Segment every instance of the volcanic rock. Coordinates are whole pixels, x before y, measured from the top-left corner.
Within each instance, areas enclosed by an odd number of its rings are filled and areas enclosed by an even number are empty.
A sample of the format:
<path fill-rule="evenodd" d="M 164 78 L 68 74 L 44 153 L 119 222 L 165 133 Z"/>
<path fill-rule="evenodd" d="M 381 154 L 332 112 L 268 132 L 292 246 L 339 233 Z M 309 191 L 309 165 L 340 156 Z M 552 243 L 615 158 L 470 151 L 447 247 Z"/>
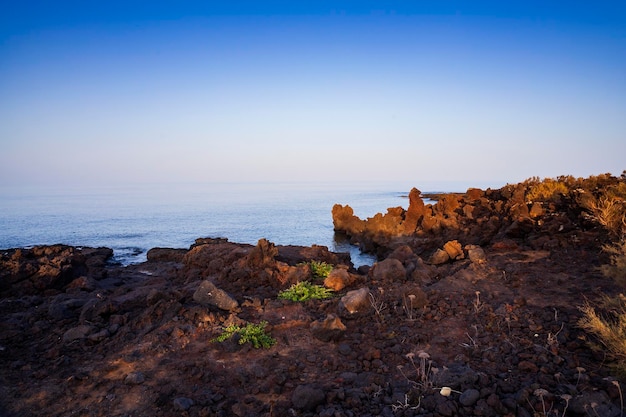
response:
<path fill-rule="evenodd" d="M 173 405 L 176 410 L 182 411 L 186 411 L 194 405 L 194 401 L 191 399 L 184 397 L 178 397 L 173 400 Z"/>
<path fill-rule="evenodd" d="M 450 256 L 449 255 L 445 250 L 441 249 L 436 249 L 434 253 L 430 256 L 429 263 L 433 265 L 441 265 L 449 261 L 450 260 Z"/>
<path fill-rule="evenodd" d="M 170 262 L 181 263 L 184 257 L 188 250 L 184 249 L 158 248 L 153 248 L 147 251 L 147 260 L 150 262 Z"/>
<path fill-rule="evenodd" d="M 334 268 L 325 279 L 324 282 L 324 286 L 331 289 L 335 291 L 341 291 L 346 287 L 351 285 L 358 279 L 348 272 L 347 268 Z"/>
<path fill-rule="evenodd" d="M 388 258 L 380 262 L 377 262 L 373 267 L 371 271 L 372 279 L 379 282 L 385 282 L 402 281 L 406 280 L 406 271 L 401 261 L 394 258 Z"/>
<path fill-rule="evenodd" d="M 239 303 L 234 298 L 224 291 L 216 287 L 212 282 L 205 280 L 200 285 L 193 295 L 193 299 L 198 303 L 209 306 L 214 306 L 220 309 L 228 311 L 232 311 L 238 309 Z"/>
<path fill-rule="evenodd" d="M 623 193 L 625 177 L 601 176 L 587 180 L 559 179 L 570 190 L 553 197 L 527 199 L 537 181 L 482 191 L 471 191 L 421 206 L 417 189 L 409 194 L 409 211 L 395 208 L 373 221 L 350 218 L 363 232 L 348 238 L 377 255 L 378 264 L 406 274 L 376 276 L 384 269 L 356 272 L 346 258 L 321 247 L 282 247 L 264 241 L 255 246 L 207 238 L 198 239 L 180 260 L 181 252 L 153 251 L 148 262 L 127 267 L 107 262 L 105 251 L 60 246 L 0 251 L 0 415 L 62 417 L 70 412 L 98 417 L 111 415 L 160 416 L 179 415 L 202 416 L 311 415 L 332 416 L 530 416 L 544 412 L 557 416 L 620 416 L 622 381 L 615 377 L 611 352 L 592 349 L 589 343 L 594 337 L 578 325 L 585 299 L 605 317 L 613 317 L 616 310 L 600 305 L 604 294 L 615 297 L 624 290 L 600 270 L 611 261 L 603 246 L 617 241 L 580 202 Z M 309 261 L 324 261 L 355 279 L 345 296 L 294 303 L 276 296 L 294 280 L 312 279 Z M 422 260 L 452 240 L 463 243 L 468 260 L 429 265 Z M 227 310 L 194 300 L 194 294 L 205 280 L 227 295 Z M 219 343 L 220 335 L 261 323 L 260 332 L 236 333 Z M 271 347 L 255 349 L 247 340 L 272 337 Z M 529 200 L 540 202 L 545 213 L 535 218 Z M 445 398 L 434 387 L 448 387 L 457 392 Z M 410 218 L 420 208 L 424 215 Z"/>
<path fill-rule="evenodd" d="M 93 326 L 85 325 L 80 325 L 67 330 L 63 335 L 63 340 L 66 344 L 75 340 L 84 339 L 94 330 Z"/>
<path fill-rule="evenodd" d="M 312 322 L 310 328 L 313 336 L 322 341 L 326 342 L 339 340 L 344 334 L 346 330 L 346 327 L 339 318 L 332 314 L 329 314 L 324 320 Z"/>
<path fill-rule="evenodd" d="M 443 249 L 448 255 L 451 260 L 458 260 L 464 258 L 464 253 L 461 244 L 457 240 L 453 240 L 445 243 Z"/>
<path fill-rule="evenodd" d="M 466 250 L 468 254 L 468 258 L 474 263 L 480 264 L 486 262 L 487 259 L 484 251 L 480 246 L 476 245 L 466 245 L 465 250 Z"/>
<path fill-rule="evenodd" d="M 346 295 L 342 297 L 339 306 L 340 312 L 347 312 L 348 316 L 357 314 L 358 313 L 365 313 L 370 310 L 371 306 L 369 295 L 370 292 L 368 288 L 364 287 L 357 290 L 349 291 Z"/>
<path fill-rule="evenodd" d="M 291 398 L 294 408 L 305 411 L 313 411 L 319 405 L 325 401 L 325 393 L 321 389 L 311 385 L 306 384 L 297 386 L 294 391 Z"/>
<path fill-rule="evenodd" d="M 459 400 L 460 404 L 466 407 L 469 407 L 473 405 L 477 402 L 480 397 L 480 393 L 478 390 L 474 389 L 467 389 L 460 395 Z"/>
<path fill-rule="evenodd" d="M 138 385 L 142 384 L 145 380 L 145 377 L 143 373 L 138 371 L 137 371 L 129 373 L 125 378 L 124 381 L 125 384 L 132 385 Z"/>

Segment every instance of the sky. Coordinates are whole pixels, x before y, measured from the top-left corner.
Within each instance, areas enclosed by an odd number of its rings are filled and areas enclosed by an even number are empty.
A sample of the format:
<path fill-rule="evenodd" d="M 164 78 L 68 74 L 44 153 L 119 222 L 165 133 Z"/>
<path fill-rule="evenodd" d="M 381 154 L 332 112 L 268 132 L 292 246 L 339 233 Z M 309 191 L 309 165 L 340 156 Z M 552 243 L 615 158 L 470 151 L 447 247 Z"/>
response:
<path fill-rule="evenodd" d="M 481 183 L 512 183 L 536 176 L 619 174 L 626 168 L 626 2 L 490 1 L 256 1 L 25 1 L 8 0 L 0 14 L 0 185 L 100 184 L 247 181 L 462 181 Z"/>

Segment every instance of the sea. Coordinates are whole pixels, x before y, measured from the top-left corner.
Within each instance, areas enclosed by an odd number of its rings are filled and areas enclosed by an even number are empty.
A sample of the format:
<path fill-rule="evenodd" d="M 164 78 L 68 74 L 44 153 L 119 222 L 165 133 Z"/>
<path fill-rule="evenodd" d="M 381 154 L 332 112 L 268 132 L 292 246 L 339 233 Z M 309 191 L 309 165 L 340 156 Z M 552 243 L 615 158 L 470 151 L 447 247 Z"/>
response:
<path fill-rule="evenodd" d="M 199 237 L 223 237 L 232 242 L 254 244 L 264 238 L 278 245 L 323 245 L 336 252 L 349 252 L 355 266 L 372 264 L 376 259 L 370 254 L 362 253 L 343 236 L 334 232 L 331 211 L 334 204 L 350 205 L 357 216 L 364 219 L 386 211 L 390 206 L 408 208 L 408 192 L 415 186 L 424 192 L 465 191 L 449 184 L 438 189 L 423 190 L 418 184 L 379 182 L 334 183 L 248 182 L 239 183 L 136 184 L 132 185 L 100 186 L 8 187 L 0 188 L 0 249 L 5 249 L 57 243 L 85 247 L 108 247 L 114 250 L 113 261 L 125 265 L 145 262 L 148 249 L 156 247 L 187 248 Z"/>

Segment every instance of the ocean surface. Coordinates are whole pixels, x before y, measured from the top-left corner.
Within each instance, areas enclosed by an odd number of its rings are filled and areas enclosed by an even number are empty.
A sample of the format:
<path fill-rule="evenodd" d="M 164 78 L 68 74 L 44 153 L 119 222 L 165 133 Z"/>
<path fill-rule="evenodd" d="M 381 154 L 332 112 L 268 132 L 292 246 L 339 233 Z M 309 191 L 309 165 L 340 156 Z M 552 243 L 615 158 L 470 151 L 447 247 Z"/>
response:
<path fill-rule="evenodd" d="M 368 218 L 380 212 L 385 213 L 388 207 L 408 207 L 408 193 L 414 185 L 382 183 L 375 184 L 299 183 L 210 183 L 204 184 L 148 185 L 129 185 L 114 187 L 92 187 L 0 188 L 0 249 L 59 243 L 77 246 L 108 247 L 114 250 L 114 260 L 126 265 L 145 261 L 147 251 L 154 247 L 187 248 L 199 237 L 225 237 L 231 242 L 255 244 L 263 237 L 279 245 L 326 245 L 331 251 L 350 252 L 355 266 L 372 263 L 375 259 L 370 255 L 364 254 L 334 233 L 331 211 L 334 204 L 349 204 L 360 218 Z M 434 191 L 458 191 L 454 190 L 429 190 Z"/>

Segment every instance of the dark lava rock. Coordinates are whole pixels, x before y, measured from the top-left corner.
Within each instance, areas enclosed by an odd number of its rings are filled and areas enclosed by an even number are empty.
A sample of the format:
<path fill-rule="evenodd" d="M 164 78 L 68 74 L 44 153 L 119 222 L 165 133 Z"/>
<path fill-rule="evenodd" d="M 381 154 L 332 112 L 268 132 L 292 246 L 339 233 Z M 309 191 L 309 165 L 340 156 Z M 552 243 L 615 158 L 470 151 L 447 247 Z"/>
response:
<path fill-rule="evenodd" d="M 203 281 L 193 295 L 193 299 L 197 302 L 204 305 L 211 305 L 223 310 L 231 311 L 237 309 L 238 305 L 238 302 L 226 292 L 218 288 L 210 281 Z"/>
<path fill-rule="evenodd" d="M 310 328 L 313 336 L 318 339 L 325 342 L 336 341 L 340 339 L 344 334 L 346 330 L 346 326 L 342 323 L 340 319 L 334 315 L 330 314 L 324 320 L 312 322 Z"/>
<path fill-rule="evenodd" d="M 187 411 L 190 407 L 194 405 L 194 401 L 188 398 L 184 397 L 179 397 L 175 399 L 174 398 L 173 405 L 176 410 L 183 411 Z"/>
<path fill-rule="evenodd" d="M 325 400 L 325 396 L 324 391 L 311 385 L 299 385 L 294 391 L 292 395 L 292 401 L 294 408 L 306 411 L 311 411 L 315 409 L 318 405 L 322 404 Z"/>
<path fill-rule="evenodd" d="M 474 389 L 468 389 L 463 392 L 460 396 L 459 401 L 463 406 L 468 407 L 474 405 L 476 402 L 480 397 L 480 393 L 478 390 Z"/>

